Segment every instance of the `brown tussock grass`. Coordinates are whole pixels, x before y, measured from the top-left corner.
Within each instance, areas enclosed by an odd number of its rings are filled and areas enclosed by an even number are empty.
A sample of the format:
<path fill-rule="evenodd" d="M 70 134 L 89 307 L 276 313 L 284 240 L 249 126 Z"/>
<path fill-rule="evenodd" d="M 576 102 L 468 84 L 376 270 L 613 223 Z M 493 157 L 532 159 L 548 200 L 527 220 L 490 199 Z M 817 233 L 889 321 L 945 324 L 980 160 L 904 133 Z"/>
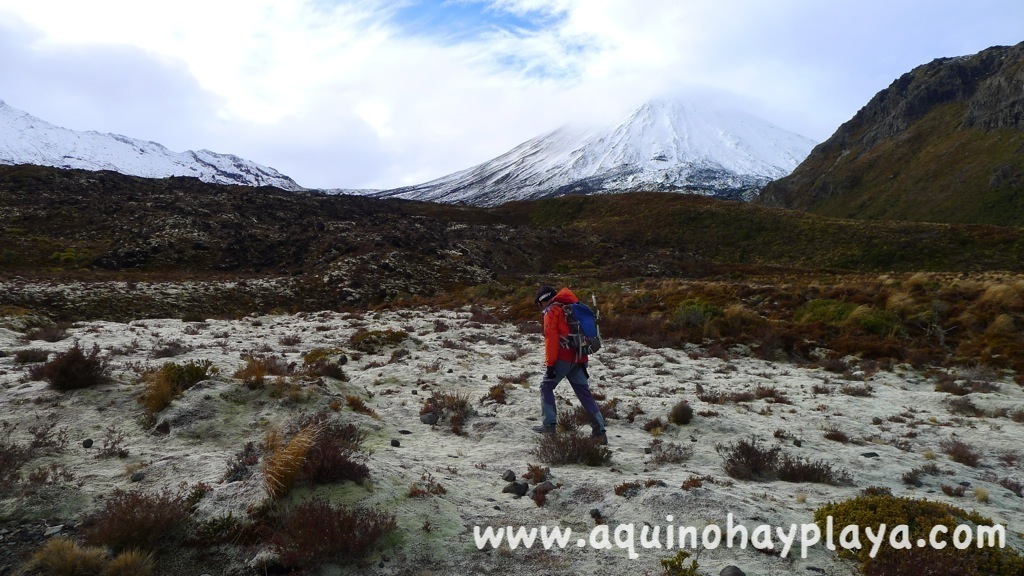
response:
<path fill-rule="evenodd" d="M 47 541 L 34 553 L 25 567 L 26 571 L 41 569 L 47 574 L 58 576 L 73 576 L 91 574 L 100 574 L 106 562 L 106 550 L 101 547 L 84 547 L 66 538 L 56 537 Z"/>
<path fill-rule="evenodd" d="M 302 429 L 285 443 L 279 428 L 268 430 L 265 440 L 265 449 L 267 454 L 264 459 L 263 470 L 264 486 L 269 496 L 273 499 L 280 499 L 290 491 L 301 474 L 307 455 L 316 442 L 321 430 L 321 425 L 312 424 Z"/>

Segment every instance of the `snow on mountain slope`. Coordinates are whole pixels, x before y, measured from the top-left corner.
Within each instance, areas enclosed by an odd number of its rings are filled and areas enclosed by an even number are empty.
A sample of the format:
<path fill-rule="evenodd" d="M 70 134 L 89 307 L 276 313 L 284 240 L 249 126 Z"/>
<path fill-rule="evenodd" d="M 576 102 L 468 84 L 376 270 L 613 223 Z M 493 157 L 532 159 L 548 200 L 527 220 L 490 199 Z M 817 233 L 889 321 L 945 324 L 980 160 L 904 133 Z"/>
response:
<path fill-rule="evenodd" d="M 90 170 L 110 170 L 129 175 L 151 178 L 160 178 L 174 176 L 191 176 L 210 183 L 258 186 L 272 186 L 287 190 L 303 190 L 296 182 L 275 170 L 232 155 L 220 154 L 205 150 L 176 153 L 157 143 L 135 139 L 115 134 L 76 131 L 55 126 L 10 106 L 0 100 L 0 164 L 29 164 Z"/>
<path fill-rule="evenodd" d="M 815 142 L 741 112 L 698 108 L 678 100 L 653 100 L 640 107 L 624 121 L 611 129 L 566 127 L 528 141 L 494 159 L 474 167 L 419 185 L 380 192 L 376 196 L 491 206 L 514 200 L 532 199 L 578 193 L 590 194 L 644 189 L 686 192 L 729 198 L 751 199 L 768 181 L 787 175 L 808 155 Z"/>

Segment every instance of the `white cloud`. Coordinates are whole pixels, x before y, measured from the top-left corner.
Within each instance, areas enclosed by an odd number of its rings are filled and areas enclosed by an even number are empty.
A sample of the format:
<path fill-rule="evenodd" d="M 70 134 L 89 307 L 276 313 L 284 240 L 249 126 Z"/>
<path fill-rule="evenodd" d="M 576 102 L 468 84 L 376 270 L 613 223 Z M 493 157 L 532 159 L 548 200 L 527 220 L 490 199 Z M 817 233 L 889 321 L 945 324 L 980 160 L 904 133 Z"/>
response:
<path fill-rule="evenodd" d="M 417 8 L 415 0 L 178 0 L 174 2 L 21 0 L 0 0 L 0 98 L 44 119 L 71 128 L 118 132 L 158 141 L 174 149 L 201 148 L 233 153 L 277 168 L 308 187 L 385 187 L 417 183 L 487 160 L 529 138 L 577 118 L 616 118 L 652 95 L 693 90 L 713 91 L 782 126 L 822 140 L 897 76 L 936 57 L 971 53 L 991 45 L 1015 43 L 1024 27 L 1024 6 L 1015 0 L 983 0 L 973 3 L 939 0 L 880 1 L 749 0 L 447 0 L 462 20 L 480 16 L 480 26 L 446 31 L 437 18 L 402 21 L 403 10 Z"/>

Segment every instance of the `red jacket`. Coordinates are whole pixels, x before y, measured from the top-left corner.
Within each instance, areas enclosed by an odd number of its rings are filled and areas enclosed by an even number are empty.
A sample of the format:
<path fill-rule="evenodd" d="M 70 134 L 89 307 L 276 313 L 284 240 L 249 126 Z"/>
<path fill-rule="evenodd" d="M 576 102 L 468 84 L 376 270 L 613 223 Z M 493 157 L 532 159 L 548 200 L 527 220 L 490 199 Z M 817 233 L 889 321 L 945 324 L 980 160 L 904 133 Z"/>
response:
<path fill-rule="evenodd" d="M 547 366 L 553 366 L 557 360 L 584 363 L 588 362 L 588 357 L 577 358 L 576 353 L 573 349 L 569 348 L 567 339 L 563 345 L 562 340 L 567 338 L 570 331 L 561 305 L 575 303 L 580 300 L 567 288 L 563 288 L 552 298 L 552 302 L 544 311 L 545 362 Z"/>

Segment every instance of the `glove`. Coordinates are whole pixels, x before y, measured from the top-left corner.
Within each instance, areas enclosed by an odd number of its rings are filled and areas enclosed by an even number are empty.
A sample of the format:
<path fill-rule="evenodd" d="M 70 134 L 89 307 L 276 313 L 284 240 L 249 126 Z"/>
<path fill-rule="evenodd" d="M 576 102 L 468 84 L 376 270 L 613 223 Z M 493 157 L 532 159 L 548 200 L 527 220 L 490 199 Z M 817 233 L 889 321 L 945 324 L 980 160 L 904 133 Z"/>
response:
<path fill-rule="evenodd" d="M 556 377 L 554 366 L 547 366 L 546 369 L 545 374 L 545 378 L 550 379 L 552 379 Z"/>

